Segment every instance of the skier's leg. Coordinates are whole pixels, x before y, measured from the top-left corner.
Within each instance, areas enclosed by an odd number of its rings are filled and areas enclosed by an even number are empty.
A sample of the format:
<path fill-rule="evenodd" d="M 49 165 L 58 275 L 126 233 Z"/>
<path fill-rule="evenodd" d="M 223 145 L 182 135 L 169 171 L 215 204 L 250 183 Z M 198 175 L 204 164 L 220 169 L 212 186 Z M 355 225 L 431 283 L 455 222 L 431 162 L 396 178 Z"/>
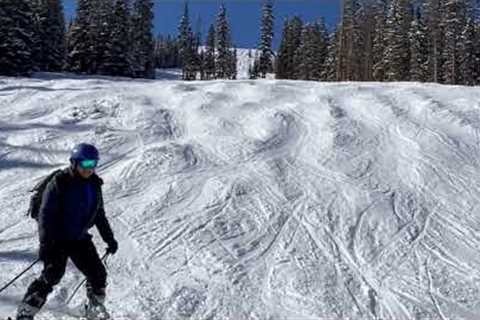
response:
<path fill-rule="evenodd" d="M 49 294 L 53 289 L 53 287 L 59 283 L 65 272 L 67 261 L 67 257 L 64 253 L 60 252 L 56 256 L 44 262 L 44 268 L 40 277 L 31 283 L 17 311 L 17 319 L 33 319 L 34 315 L 43 307 Z"/>
<path fill-rule="evenodd" d="M 106 294 L 107 274 L 105 267 L 99 256 L 95 247 L 91 240 L 86 240 L 84 241 L 80 241 L 74 253 L 72 253 L 70 257 L 76 266 L 87 278 L 87 296 L 89 301 L 92 305 L 103 306 Z"/>

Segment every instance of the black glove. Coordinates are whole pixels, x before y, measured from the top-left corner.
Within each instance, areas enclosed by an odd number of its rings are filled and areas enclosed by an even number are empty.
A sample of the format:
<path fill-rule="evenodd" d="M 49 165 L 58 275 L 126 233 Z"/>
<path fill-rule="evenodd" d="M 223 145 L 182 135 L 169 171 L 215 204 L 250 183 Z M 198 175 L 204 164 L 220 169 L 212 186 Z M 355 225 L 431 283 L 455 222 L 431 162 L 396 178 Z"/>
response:
<path fill-rule="evenodd" d="M 109 254 L 114 255 L 118 250 L 118 242 L 116 240 L 112 240 L 109 244 L 108 242 L 108 247 L 106 252 Z"/>

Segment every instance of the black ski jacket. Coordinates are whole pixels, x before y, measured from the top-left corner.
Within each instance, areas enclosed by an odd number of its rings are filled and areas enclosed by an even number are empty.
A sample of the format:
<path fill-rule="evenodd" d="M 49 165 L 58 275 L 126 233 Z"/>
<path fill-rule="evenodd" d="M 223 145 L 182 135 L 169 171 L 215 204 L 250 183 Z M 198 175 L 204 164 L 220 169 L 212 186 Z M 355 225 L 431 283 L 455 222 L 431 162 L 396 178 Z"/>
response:
<path fill-rule="evenodd" d="M 108 244 L 115 242 L 114 235 L 105 213 L 102 194 L 102 187 L 103 181 L 99 176 L 94 173 L 88 180 L 81 177 L 70 167 L 56 174 L 52 180 L 48 183 L 42 198 L 42 202 L 39 213 L 39 226 L 40 246 L 45 248 L 60 245 L 64 242 L 68 241 L 83 240 L 91 237 L 88 231 L 91 227 L 96 226 L 103 240 Z"/>

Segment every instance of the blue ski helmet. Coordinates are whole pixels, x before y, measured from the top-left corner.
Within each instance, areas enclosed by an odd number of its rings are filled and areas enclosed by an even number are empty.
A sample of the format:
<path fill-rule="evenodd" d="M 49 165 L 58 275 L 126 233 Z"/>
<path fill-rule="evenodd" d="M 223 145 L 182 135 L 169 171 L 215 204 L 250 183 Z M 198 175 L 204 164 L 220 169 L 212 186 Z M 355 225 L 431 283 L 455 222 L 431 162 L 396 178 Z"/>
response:
<path fill-rule="evenodd" d="M 90 144 L 85 143 L 81 143 L 77 145 L 76 145 L 71 152 L 70 160 L 72 163 L 75 162 L 85 160 L 99 160 L 99 153 L 96 147 Z"/>

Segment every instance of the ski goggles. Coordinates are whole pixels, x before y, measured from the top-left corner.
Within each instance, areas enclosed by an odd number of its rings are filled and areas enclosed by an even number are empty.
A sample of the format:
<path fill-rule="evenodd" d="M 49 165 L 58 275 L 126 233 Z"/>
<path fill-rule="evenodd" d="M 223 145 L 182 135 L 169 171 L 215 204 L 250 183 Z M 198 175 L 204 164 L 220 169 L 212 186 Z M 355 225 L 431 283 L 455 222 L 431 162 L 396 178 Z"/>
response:
<path fill-rule="evenodd" d="M 96 160 L 90 160 L 86 159 L 79 162 L 79 166 L 83 169 L 93 169 L 97 167 L 98 161 Z"/>

